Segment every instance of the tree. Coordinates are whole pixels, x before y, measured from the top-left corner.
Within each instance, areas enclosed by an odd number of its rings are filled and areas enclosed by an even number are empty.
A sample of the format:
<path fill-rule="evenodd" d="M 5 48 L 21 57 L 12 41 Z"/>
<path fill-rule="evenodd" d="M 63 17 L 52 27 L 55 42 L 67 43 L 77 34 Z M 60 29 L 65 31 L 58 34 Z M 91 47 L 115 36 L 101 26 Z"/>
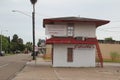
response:
<path fill-rule="evenodd" d="M 42 45 L 41 44 L 41 39 L 39 39 L 37 45 L 38 46 Z"/>
<path fill-rule="evenodd" d="M 114 43 L 115 40 L 112 39 L 112 37 L 107 37 L 109 38 L 105 38 L 105 42 L 108 43 Z"/>
<path fill-rule="evenodd" d="M 18 36 L 19 35 L 15 34 L 14 33 L 13 38 L 11 41 L 11 48 L 12 52 L 18 51 L 16 50 L 23 51 L 25 49 L 25 45 L 23 43 L 23 39 L 18 37 Z"/>
<path fill-rule="evenodd" d="M 27 50 L 32 51 L 32 42 L 27 42 L 25 46 L 27 49 Z"/>
<path fill-rule="evenodd" d="M 16 42 L 11 42 L 10 45 L 11 50 L 13 53 L 17 50 L 18 46 Z"/>
<path fill-rule="evenodd" d="M 45 40 L 43 39 L 39 39 L 38 44 L 37 42 L 38 47 L 42 47 L 40 49 L 40 53 L 44 54 L 46 52 L 45 45 Z"/>
<path fill-rule="evenodd" d="M 0 35 L 0 38 L 2 38 L 2 42 L 1 42 L 1 39 L 0 39 L 0 44 L 1 46 L 0 47 L 2 47 L 2 51 L 5 51 L 6 52 L 8 51 L 9 48 L 8 47 L 9 45 L 8 37 L 5 37 L 6 36 Z M 3 44 L 1 45 L 1 43 Z M 1 48 L 0 48 L 1 49 Z"/>
<path fill-rule="evenodd" d="M 15 34 L 13 36 L 12 42 L 16 42 L 17 44 L 18 40 L 18 36 L 19 35 Z"/>
<path fill-rule="evenodd" d="M 37 45 L 39 46 L 37 47 L 44 46 L 45 46 L 45 40 L 43 39 L 39 39 Z"/>
<path fill-rule="evenodd" d="M 8 44 L 9 42 L 8 47 L 8 53 L 10 53 L 10 45 L 11 41 L 10 40 L 10 36 L 6 39 L 8 39 Z"/>
<path fill-rule="evenodd" d="M 109 37 L 104 39 L 107 41 L 112 41 L 113 40 L 112 37 Z"/>
<path fill-rule="evenodd" d="M 18 44 L 18 50 L 23 51 L 25 50 L 25 45 L 23 44 Z"/>

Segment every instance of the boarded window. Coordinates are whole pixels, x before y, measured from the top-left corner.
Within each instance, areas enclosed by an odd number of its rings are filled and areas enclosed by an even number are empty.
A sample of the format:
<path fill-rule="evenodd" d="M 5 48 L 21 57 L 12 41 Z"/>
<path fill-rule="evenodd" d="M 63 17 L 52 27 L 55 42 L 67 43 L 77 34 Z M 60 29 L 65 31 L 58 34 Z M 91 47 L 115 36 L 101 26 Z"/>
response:
<path fill-rule="evenodd" d="M 73 48 L 68 48 L 67 53 L 67 61 L 69 62 L 73 62 Z"/>
<path fill-rule="evenodd" d="M 73 36 L 74 32 L 74 24 L 68 24 L 67 31 L 67 35 L 71 37 Z"/>

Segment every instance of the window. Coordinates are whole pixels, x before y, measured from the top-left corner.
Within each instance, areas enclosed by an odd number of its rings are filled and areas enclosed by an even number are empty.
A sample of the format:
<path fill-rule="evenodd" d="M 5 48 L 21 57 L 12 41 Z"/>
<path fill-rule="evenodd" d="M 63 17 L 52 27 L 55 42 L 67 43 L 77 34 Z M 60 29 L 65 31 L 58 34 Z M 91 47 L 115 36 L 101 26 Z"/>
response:
<path fill-rule="evenodd" d="M 73 48 L 68 48 L 67 51 L 67 62 L 73 62 Z"/>
<path fill-rule="evenodd" d="M 72 24 L 68 24 L 67 31 L 67 35 L 69 36 L 73 36 L 74 32 L 74 24 L 70 23 Z"/>

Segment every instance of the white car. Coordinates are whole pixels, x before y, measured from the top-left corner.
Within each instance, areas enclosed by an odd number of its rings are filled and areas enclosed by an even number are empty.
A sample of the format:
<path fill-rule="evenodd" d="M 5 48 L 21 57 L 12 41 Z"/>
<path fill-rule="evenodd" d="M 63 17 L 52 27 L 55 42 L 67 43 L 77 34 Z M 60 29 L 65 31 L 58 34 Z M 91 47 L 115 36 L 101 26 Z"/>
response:
<path fill-rule="evenodd" d="M 0 56 L 5 56 L 5 52 L 3 51 L 1 51 L 0 54 Z"/>

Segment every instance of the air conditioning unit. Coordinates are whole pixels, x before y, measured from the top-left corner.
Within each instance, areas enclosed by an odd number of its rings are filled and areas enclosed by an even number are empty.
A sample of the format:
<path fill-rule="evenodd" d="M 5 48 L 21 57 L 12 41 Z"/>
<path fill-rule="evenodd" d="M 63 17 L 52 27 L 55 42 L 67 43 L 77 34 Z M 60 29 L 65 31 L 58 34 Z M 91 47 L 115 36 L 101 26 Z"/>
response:
<path fill-rule="evenodd" d="M 85 37 L 75 37 L 76 40 L 80 40 L 84 41 L 85 39 Z"/>

